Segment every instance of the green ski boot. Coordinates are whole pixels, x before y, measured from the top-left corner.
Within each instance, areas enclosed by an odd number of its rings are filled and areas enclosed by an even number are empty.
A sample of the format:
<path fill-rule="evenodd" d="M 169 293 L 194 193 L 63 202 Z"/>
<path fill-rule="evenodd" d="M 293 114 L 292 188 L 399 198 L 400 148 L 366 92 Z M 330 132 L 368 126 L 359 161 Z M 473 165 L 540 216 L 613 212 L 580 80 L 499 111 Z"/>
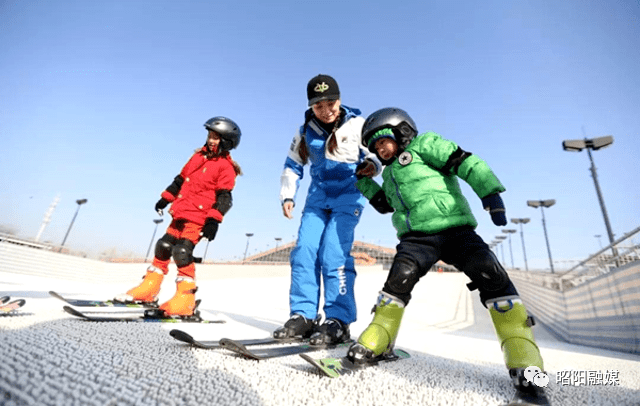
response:
<path fill-rule="evenodd" d="M 544 371 L 543 361 L 538 347 L 535 341 L 531 328 L 534 323 L 533 318 L 529 317 L 521 300 L 518 296 L 509 296 L 488 300 L 486 304 L 493 322 L 503 353 L 505 362 L 514 386 L 520 394 L 525 393 L 540 399 L 545 398 L 543 388 L 539 387 L 529 379 L 532 374 L 527 372 L 535 371 L 539 372 Z"/>
<path fill-rule="evenodd" d="M 350 347 L 347 355 L 350 360 L 355 363 L 368 363 L 385 354 L 392 351 L 399 329 L 401 321 L 405 308 L 405 304 L 399 299 L 382 291 L 374 308 L 375 315 L 371 323 L 359 337 L 357 342 Z"/>
<path fill-rule="evenodd" d="M 488 300 L 485 304 L 489 310 L 503 353 L 505 362 L 508 369 L 521 368 L 525 369 L 531 366 L 535 366 L 543 370 L 543 361 L 531 330 L 532 320 L 527 314 L 526 310 L 521 300 L 518 296 L 505 297 Z"/>

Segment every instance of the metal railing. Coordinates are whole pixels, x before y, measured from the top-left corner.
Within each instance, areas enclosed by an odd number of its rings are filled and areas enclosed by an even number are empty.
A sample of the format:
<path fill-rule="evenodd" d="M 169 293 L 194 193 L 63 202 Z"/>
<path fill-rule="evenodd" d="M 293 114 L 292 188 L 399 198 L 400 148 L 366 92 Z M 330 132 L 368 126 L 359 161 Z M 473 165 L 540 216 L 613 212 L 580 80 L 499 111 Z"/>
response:
<path fill-rule="evenodd" d="M 633 239 L 640 231 L 640 227 L 637 228 L 625 234 L 621 238 L 587 258 L 567 271 L 563 273 L 558 274 L 559 281 L 563 290 L 578 286 L 595 277 L 609 273 L 611 270 L 632 262 L 640 260 L 640 244 Z M 606 253 L 609 251 L 614 254 Z"/>

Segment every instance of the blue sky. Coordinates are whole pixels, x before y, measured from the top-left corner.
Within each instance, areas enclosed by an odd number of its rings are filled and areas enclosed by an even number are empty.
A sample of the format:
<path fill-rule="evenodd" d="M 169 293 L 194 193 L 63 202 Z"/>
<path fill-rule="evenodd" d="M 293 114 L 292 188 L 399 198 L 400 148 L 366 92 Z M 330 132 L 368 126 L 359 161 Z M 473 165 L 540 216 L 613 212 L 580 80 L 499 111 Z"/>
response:
<path fill-rule="evenodd" d="M 34 238 L 52 201 L 59 193 L 60 201 L 40 240 L 61 243 L 77 208 L 76 199 L 86 198 L 65 245 L 93 256 L 110 249 L 145 256 L 154 228 L 154 203 L 207 135 L 202 124 L 213 115 L 231 116 L 240 126 L 244 137 L 233 155 L 246 173 L 237 180 L 233 206 L 207 252 L 207 259 L 241 259 L 251 232 L 249 254 L 274 247 L 276 236 L 289 243 L 296 236 L 308 181 L 308 171 L 298 197 L 294 221 L 282 217 L 278 196 L 280 172 L 292 137 L 306 110 L 306 82 L 318 73 L 334 75 L 341 87 L 343 104 L 361 109 L 365 116 L 382 107 L 397 106 L 409 111 L 421 131 L 435 131 L 486 160 L 508 189 L 503 195 L 509 217 L 529 217 L 532 221 L 523 227 L 529 267 L 549 267 L 540 211 L 526 206 L 526 200 L 556 199 L 556 205 L 544 211 L 555 267 L 564 268 L 598 250 L 608 241 L 586 154 L 562 151 L 562 140 L 614 135 L 614 145 L 593 153 L 613 232 L 620 236 L 640 225 L 640 192 L 637 159 L 640 154 L 640 3 L 636 1 L 417 1 L 267 1 L 109 1 L 0 1 L 0 225 L 26 238 Z M 356 230 L 356 239 L 392 247 L 397 243 L 390 219 L 368 208 Z M 460 182 L 479 222 L 477 231 L 487 242 L 504 233 L 490 221 L 470 187 Z M 512 237 L 514 264 L 524 267 L 519 232 Z M 206 242 L 199 243 L 195 255 L 204 253 Z M 511 263 L 508 244 L 504 244 L 507 266 Z M 167 215 L 155 238 L 165 230 Z"/>

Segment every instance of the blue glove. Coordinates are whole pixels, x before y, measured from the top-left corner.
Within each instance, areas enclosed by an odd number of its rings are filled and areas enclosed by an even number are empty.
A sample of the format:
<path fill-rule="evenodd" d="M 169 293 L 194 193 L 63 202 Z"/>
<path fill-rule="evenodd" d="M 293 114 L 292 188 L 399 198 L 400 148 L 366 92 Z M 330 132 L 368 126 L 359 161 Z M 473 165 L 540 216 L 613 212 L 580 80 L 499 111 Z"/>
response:
<path fill-rule="evenodd" d="M 489 211 L 492 220 L 495 225 L 499 226 L 503 226 L 507 225 L 506 213 L 503 201 L 498 193 L 496 193 L 487 196 L 481 199 L 483 207 L 485 210 Z"/>

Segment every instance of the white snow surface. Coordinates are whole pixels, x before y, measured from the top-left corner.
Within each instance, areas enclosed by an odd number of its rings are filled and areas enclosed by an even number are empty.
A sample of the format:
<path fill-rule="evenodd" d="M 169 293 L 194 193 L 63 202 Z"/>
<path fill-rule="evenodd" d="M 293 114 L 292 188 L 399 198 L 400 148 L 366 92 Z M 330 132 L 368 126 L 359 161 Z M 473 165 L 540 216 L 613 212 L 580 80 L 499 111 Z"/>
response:
<path fill-rule="evenodd" d="M 66 296 L 83 299 L 109 299 L 133 286 L 145 272 L 142 264 L 140 271 L 129 280 L 107 284 L 92 282 L 90 274 L 81 282 L 12 274 L 0 272 L 0 294 L 26 299 L 26 305 L 14 314 L 0 316 L 0 406 L 43 405 L 86 406 L 155 405 L 319 405 L 391 405 L 395 406 L 436 405 L 501 405 L 511 398 L 513 391 L 487 311 L 480 303 L 476 293 L 466 290 L 467 277 L 460 273 L 430 273 L 418 283 L 404 317 L 396 346 L 409 352 L 412 358 L 369 368 L 349 376 L 333 379 L 322 376 L 297 355 L 261 361 L 244 359 L 222 349 L 208 350 L 193 348 L 173 339 L 168 332 L 175 328 L 182 329 L 200 340 L 215 340 L 225 337 L 238 339 L 267 337 L 288 318 L 289 277 L 264 277 L 266 267 L 254 266 L 251 277 L 210 276 L 198 282 L 202 314 L 206 319 L 226 319 L 226 324 L 110 323 L 87 322 L 66 314 L 62 309 L 64 303 L 48 295 L 50 289 Z M 640 405 L 640 356 L 569 344 L 556 340 L 543 326 L 535 326 L 534 330 L 549 376 L 548 395 L 553 405 Z M 355 339 L 371 320 L 370 310 L 386 277 L 386 271 L 360 272 L 356 284 L 356 298 L 359 308 L 359 320 L 350 326 Z M 555 380 L 559 372 L 568 370 L 600 372 L 618 371 L 619 385 L 562 385 Z M 174 270 L 162 285 L 161 300 L 167 300 L 174 292 Z M 345 348 L 311 353 L 313 357 L 344 356 Z"/>

